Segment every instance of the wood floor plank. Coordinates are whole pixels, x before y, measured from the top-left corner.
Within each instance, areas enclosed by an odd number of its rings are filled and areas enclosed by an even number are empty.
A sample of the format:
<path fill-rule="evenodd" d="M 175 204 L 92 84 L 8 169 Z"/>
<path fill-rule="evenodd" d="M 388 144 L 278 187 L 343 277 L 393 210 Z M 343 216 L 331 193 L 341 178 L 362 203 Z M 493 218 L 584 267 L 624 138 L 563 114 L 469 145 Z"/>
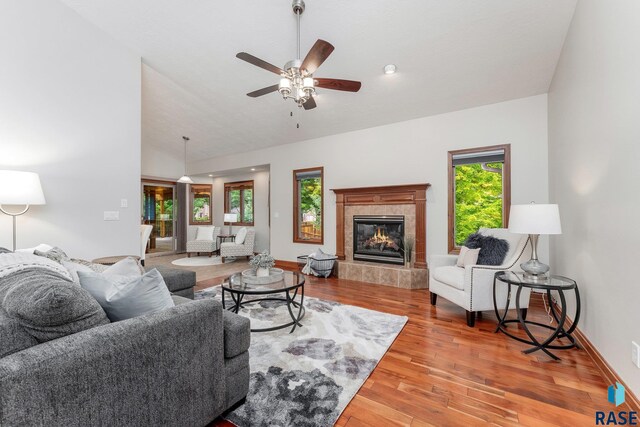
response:
<path fill-rule="evenodd" d="M 562 426 L 593 425 L 595 411 L 607 409 L 607 383 L 589 356 L 582 350 L 555 351 L 562 361 L 553 361 L 541 352 L 526 355 L 521 352 L 529 347 L 495 331 L 496 320 L 494 314 L 486 311 L 473 328 L 467 327 L 464 310 L 440 297 L 435 307 L 430 304 L 428 290 L 409 290 L 336 279 L 309 278 L 305 290 L 306 295 L 398 315 L 408 316 L 409 321 L 364 385 L 346 408 L 336 424 L 345 427 L 380 426 L 408 426 L 412 427 L 493 425 Z M 545 322 L 547 318 L 539 295 L 532 293 L 528 319 Z M 516 324 L 509 327 L 517 334 L 525 334 Z"/>

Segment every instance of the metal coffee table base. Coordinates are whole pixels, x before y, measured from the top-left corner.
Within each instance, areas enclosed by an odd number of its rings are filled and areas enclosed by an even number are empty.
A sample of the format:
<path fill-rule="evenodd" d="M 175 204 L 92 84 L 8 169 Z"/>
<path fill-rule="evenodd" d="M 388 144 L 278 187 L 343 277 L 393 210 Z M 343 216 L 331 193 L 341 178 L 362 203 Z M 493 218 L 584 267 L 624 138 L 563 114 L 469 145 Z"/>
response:
<path fill-rule="evenodd" d="M 233 312 L 238 313 L 241 307 L 250 304 L 257 303 L 263 301 L 281 301 L 286 303 L 288 311 L 291 317 L 292 321 L 284 324 L 268 328 L 252 328 L 250 332 L 267 332 L 286 328 L 292 326 L 291 333 L 299 326 L 304 326 L 299 322 L 306 315 L 306 310 L 303 304 L 304 300 L 304 287 L 302 286 L 293 290 L 293 295 L 290 294 L 290 291 L 283 291 L 286 297 L 274 297 L 270 296 L 242 301 L 246 293 L 240 292 L 235 292 L 222 289 L 222 300 L 223 308 L 227 309 L 225 302 L 225 292 L 229 293 L 233 303 L 228 309 Z M 294 301 L 298 293 L 298 289 L 301 289 L 300 298 L 300 303 Z M 297 314 L 293 312 L 297 310 Z"/>

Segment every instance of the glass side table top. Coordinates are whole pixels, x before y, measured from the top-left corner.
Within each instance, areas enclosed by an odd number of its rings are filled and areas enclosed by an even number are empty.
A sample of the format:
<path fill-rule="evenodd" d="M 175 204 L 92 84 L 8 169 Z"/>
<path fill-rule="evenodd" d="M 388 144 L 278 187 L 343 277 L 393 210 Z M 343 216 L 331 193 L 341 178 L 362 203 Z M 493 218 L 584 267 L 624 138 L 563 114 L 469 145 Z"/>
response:
<path fill-rule="evenodd" d="M 283 280 L 268 284 L 261 284 L 245 283 L 241 273 L 236 273 L 230 276 L 222 285 L 223 289 L 233 292 L 248 294 L 266 294 L 289 290 L 304 285 L 305 279 L 303 275 L 296 272 L 288 271 L 284 271 L 284 275 Z"/>
<path fill-rule="evenodd" d="M 576 282 L 573 280 L 563 276 L 551 275 L 548 278 L 544 279 L 533 280 L 525 277 L 523 273 L 517 273 L 510 271 L 495 273 L 498 280 L 512 284 L 521 285 L 531 288 L 548 289 L 572 289 L 576 287 Z"/>

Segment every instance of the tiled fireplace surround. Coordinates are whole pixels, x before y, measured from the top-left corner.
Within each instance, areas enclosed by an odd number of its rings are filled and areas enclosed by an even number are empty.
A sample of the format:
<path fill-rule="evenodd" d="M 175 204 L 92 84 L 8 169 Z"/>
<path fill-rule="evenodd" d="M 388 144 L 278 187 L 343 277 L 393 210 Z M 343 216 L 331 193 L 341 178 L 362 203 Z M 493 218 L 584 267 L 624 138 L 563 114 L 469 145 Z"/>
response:
<path fill-rule="evenodd" d="M 339 278 L 401 288 L 417 289 L 428 287 L 428 271 L 426 267 L 424 248 L 426 240 L 425 195 L 429 184 L 419 184 L 420 185 L 379 187 L 339 190 L 333 190 L 337 195 L 337 241 L 344 244 L 338 244 L 337 256 L 339 256 L 338 273 Z M 413 238 L 416 243 L 412 258 L 414 262 L 411 268 L 403 266 L 353 260 L 353 217 L 357 215 L 403 215 L 405 222 L 405 238 Z M 424 222 L 424 227 L 417 227 L 416 219 L 419 215 Z M 424 249 L 418 251 L 419 246 Z"/>

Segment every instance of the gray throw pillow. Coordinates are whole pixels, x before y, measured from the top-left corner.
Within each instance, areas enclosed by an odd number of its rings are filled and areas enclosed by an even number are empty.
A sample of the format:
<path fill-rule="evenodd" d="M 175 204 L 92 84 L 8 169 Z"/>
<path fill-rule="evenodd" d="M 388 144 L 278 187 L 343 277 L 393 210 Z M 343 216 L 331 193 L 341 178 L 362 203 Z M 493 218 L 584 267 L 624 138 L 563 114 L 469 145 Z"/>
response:
<path fill-rule="evenodd" d="M 58 247 L 55 247 L 45 252 L 43 252 L 37 249 L 34 250 L 34 255 L 45 257 L 54 261 L 60 263 L 64 260 L 69 260 L 69 258 L 63 250 Z"/>
<path fill-rule="evenodd" d="M 8 316 L 0 307 L 0 358 L 7 356 L 14 353 L 38 344 L 38 341 L 32 336 L 20 325 L 18 321 Z"/>
<path fill-rule="evenodd" d="M 111 276 L 93 272 L 77 271 L 81 286 L 88 291 L 96 299 L 113 322 L 127 319 L 163 310 L 175 306 L 161 273 L 154 269 L 141 276 L 136 277 L 118 276 Z"/>
<path fill-rule="evenodd" d="M 7 315 L 18 321 L 22 327 L 39 342 L 44 342 L 92 328 L 109 322 L 102 308 L 88 292 L 72 282 L 49 270 L 38 268 L 30 268 L 0 279 L 0 302 Z"/>
<path fill-rule="evenodd" d="M 505 240 L 496 238 L 492 236 L 486 236 L 477 232 L 469 235 L 464 245 L 465 246 L 470 249 L 481 249 L 478 255 L 477 264 L 480 265 L 488 265 L 497 266 L 502 264 L 509 250 L 509 243 Z"/>

